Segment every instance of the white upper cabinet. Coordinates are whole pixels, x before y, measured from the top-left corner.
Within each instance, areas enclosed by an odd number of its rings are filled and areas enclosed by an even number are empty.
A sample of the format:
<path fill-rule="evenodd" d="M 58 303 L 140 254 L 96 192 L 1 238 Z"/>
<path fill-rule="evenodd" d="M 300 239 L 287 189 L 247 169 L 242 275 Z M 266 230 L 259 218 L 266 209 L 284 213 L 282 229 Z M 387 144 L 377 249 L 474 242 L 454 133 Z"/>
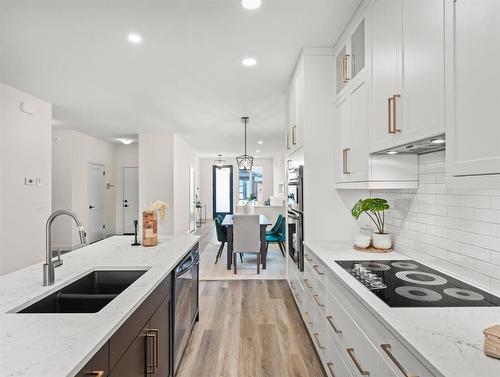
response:
<path fill-rule="evenodd" d="M 453 176 L 472 176 L 500 174 L 500 0 L 456 0 L 451 6 L 449 19 L 451 27 L 447 32 L 451 36 L 447 40 L 447 117 L 447 174 Z"/>
<path fill-rule="evenodd" d="M 370 152 L 375 152 L 440 134 L 445 132 L 444 115 L 444 0 L 377 0 L 372 3 L 371 10 L 372 104 L 372 118 L 373 122 L 370 135 Z"/>
<path fill-rule="evenodd" d="M 304 65 L 301 59 L 297 65 L 297 66 L 289 86 L 287 96 L 287 104 L 288 108 L 287 117 L 287 147 L 290 151 L 288 152 L 292 153 L 298 149 L 303 145 L 304 119 L 304 88 Z"/>
<path fill-rule="evenodd" d="M 349 90 L 349 84 L 364 72 L 367 65 L 366 42 L 366 33 L 365 18 L 362 18 L 361 20 L 354 24 L 347 35 L 347 37 L 343 44 L 339 47 L 335 57 L 336 63 L 336 94 L 341 96 L 344 89 Z"/>

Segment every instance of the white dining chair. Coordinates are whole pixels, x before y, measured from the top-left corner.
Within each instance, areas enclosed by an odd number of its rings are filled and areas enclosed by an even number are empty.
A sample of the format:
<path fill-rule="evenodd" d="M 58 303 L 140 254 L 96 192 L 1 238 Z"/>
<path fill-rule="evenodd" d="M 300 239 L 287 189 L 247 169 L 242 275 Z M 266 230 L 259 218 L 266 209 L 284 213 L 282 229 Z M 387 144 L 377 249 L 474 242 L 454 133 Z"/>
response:
<path fill-rule="evenodd" d="M 237 273 L 237 253 L 252 254 L 256 254 L 257 260 L 257 273 L 260 274 L 260 265 L 261 259 L 260 246 L 260 226 L 259 215 L 233 215 L 233 257 L 234 273 Z"/>

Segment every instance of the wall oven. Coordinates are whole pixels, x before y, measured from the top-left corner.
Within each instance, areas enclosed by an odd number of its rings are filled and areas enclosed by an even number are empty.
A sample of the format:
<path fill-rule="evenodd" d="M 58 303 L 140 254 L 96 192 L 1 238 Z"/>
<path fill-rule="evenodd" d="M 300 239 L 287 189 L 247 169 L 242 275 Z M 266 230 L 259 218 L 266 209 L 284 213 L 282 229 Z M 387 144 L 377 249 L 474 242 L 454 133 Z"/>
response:
<path fill-rule="evenodd" d="M 300 272 L 304 270 L 304 253 L 303 242 L 304 238 L 303 227 L 304 222 L 303 201 L 303 188 L 304 183 L 303 172 L 303 166 L 301 166 L 288 170 L 288 179 L 287 183 L 288 189 L 288 209 L 287 213 L 288 221 L 288 254 Z"/>

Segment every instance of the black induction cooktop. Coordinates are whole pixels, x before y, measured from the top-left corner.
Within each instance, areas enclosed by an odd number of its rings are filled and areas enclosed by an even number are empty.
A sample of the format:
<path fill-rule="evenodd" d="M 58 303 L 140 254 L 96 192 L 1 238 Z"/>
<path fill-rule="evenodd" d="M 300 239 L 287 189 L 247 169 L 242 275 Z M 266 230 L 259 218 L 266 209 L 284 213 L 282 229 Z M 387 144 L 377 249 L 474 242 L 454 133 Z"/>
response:
<path fill-rule="evenodd" d="M 500 306 L 500 298 L 413 260 L 380 260 L 376 261 L 335 261 L 390 307 L 481 307 Z"/>

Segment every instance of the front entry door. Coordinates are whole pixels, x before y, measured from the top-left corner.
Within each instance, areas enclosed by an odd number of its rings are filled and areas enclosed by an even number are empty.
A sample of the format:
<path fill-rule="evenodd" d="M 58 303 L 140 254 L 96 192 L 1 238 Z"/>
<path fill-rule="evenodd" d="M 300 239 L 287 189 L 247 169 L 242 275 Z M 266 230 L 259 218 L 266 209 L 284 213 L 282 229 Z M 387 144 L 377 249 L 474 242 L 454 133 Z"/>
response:
<path fill-rule="evenodd" d="M 138 167 L 124 167 L 123 170 L 123 234 L 134 234 L 135 229 L 134 226 L 134 221 L 138 220 L 139 212 L 139 195 L 138 190 L 139 186 L 138 175 Z"/>
<path fill-rule="evenodd" d="M 104 165 L 88 163 L 88 225 L 86 230 L 87 236 L 87 241 L 90 243 L 104 239 L 105 229 L 105 210 L 104 206 L 105 188 L 105 174 Z"/>
<path fill-rule="evenodd" d="M 213 219 L 218 215 L 226 216 L 225 215 L 233 213 L 233 165 L 226 165 L 222 167 L 213 166 Z"/>

